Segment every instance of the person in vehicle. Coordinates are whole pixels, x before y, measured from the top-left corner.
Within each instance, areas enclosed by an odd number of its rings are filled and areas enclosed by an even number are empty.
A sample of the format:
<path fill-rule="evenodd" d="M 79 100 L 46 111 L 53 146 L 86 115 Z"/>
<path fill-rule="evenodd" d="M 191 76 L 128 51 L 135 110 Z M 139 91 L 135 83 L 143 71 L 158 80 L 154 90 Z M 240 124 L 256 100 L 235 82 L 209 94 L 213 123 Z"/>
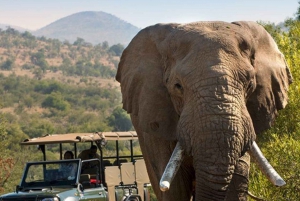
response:
<path fill-rule="evenodd" d="M 69 162 L 71 163 L 62 163 L 59 169 L 59 172 L 61 172 L 62 177 L 65 178 L 71 179 L 75 177 L 76 172 L 77 168 L 77 164 L 73 162 Z M 74 159 L 74 155 L 72 151 L 66 151 L 64 154 L 64 159 L 66 160 L 70 159 Z"/>
<path fill-rule="evenodd" d="M 89 148 L 91 149 L 83 150 L 78 156 L 78 158 L 82 159 L 80 160 L 85 160 L 97 158 L 99 159 L 100 157 L 97 153 L 97 146 L 95 145 L 93 145 Z M 93 168 L 97 165 L 97 162 L 95 161 L 91 162 L 86 162 L 82 164 L 82 171 L 83 173 L 86 169 Z"/>
<path fill-rule="evenodd" d="M 89 148 L 91 149 L 84 150 L 78 155 L 78 159 L 79 157 L 81 160 L 85 160 L 90 159 L 97 158 L 99 159 L 100 157 L 97 153 L 97 146 L 95 145 L 93 145 Z"/>
<path fill-rule="evenodd" d="M 64 154 L 64 159 L 74 159 L 74 155 L 72 151 L 66 151 Z"/>

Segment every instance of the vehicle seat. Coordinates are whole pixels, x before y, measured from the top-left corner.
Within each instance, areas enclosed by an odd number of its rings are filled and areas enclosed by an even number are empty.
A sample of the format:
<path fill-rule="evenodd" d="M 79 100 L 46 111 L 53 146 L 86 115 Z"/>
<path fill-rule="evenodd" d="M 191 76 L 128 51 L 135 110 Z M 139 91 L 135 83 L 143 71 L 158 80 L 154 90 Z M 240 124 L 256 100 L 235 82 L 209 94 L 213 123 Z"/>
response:
<path fill-rule="evenodd" d="M 144 199 L 144 185 L 148 183 L 150 183 L 150 179 L 149 179 L 145 163 L 144 159 L 138 159 L 140 160 L 136 160 L 134 164 L 135 166 L 135 176 L 136 176 L 135 180 L 137 184 L 138 192 L 138 193 L 141 197 L 143 201 Z"/>
<path fill-rule="evenodd" d="M 82 172 L 82 174 L 97 174 L 97 168 L 86 168 L 88 169 L 84 169 Z"/>
<path fill-rule="evenodd" d="M 109 166 L 105 167 L 105 179 L 108 190 L 108 195 L 109 199 L 107 200 L 115 200 L 115 186 L 120 185 L 121 181 L 121 175 L 120 171 L 119 166 Z"/>
<path fill-rule="evenodd" d="M 129 163 L 121 163 L 120 167 L 121 173 L 121 179 L 122 185 L 126 185 L 135 184 L 135 171 L 134 164 L 131 162 L 127 162 Z"/>
<path fill-rule="evenodd" d="M 80 181 L 79 181 L 85 189 L 93 187 L 92 186 L 90 182 L 90 175 L 88 174 L 81 174 L 80 177 Z"/>

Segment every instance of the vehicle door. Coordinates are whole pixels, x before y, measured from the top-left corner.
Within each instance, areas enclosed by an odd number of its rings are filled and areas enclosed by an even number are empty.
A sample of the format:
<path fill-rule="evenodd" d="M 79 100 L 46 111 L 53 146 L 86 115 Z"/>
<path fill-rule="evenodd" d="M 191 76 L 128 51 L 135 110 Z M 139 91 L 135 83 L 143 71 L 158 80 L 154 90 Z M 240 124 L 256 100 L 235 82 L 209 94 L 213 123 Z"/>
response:
<path fill-rule="evenodd" d="M 81 168 L 82 166 L 79 182 L 82 185 L 83 193 L 80 199 L 80 200 L 99 201 L 106 201 L 107 194 L 104 188 L 101 178 L 101 167 L 100 160 L 98 159 L 91 159 L 89 160 L 84 160 L 83 159 Z"/>

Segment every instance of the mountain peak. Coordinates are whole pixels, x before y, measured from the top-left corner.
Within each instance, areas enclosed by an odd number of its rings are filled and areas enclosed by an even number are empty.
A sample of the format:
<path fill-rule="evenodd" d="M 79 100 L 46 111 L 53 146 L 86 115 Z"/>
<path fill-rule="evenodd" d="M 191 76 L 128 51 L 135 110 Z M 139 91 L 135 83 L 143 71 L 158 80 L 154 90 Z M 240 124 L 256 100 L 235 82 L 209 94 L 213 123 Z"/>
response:
<path fill-rule="evenodd" d="M 64 41 L 66 40 L 72 43 L 77 40 L 78 37 L 83 39 L 87 42 L 89 42 L 95 45 L 106 41 L 111 45 L 121 43 L 119 44 L 127 45 L 130 41 L 137 33 L 141 29 L 129 23 L 124 21 L 113 15 L 100 11 L 84 11 L 82 12 L 76 13 L 62 18 L 32 33 L 38 36 L 44 36 L 48 38 L 55 38 Z"/>

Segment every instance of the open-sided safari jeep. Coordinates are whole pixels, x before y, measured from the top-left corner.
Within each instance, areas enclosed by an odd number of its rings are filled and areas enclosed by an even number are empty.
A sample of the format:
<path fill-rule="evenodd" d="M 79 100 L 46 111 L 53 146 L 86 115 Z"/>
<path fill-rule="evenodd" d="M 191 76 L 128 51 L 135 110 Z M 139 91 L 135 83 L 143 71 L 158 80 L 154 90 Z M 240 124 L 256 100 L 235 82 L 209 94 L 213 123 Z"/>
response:
<path fill-rule="evenodd" d="M 142 155 L 134 155 L 133 150 L 133 141 L 138 139 L 135 132 L 102 132 L 100 133 L 81 133 L 59 134 L 47 135 L 43 137 L 27 139 L 19 144 L 24 145 L 37 145 L 43 154 L 43 161 L 35 162 L 28 162 L 25 167 L 22 179 L 15 192 L 0 196 L 0 201 L 75 201 L 79 200 L 102 201 L 150 201 L 149 191 L 148 193 L 149 180 Z M 63 147 L 62 144 L 66 143 L 70 143 L 74 145 L 75 159 L 77 155 L 77 144 L 85 142 L 96 145 L 100 152 L 100 158 L 86 160 L 76 159 L 62 160 Z M 60 156 L 61 160 L 47 161 L 46 156 L 47 145 L 53 146 L 53 144 L 59 144 Z M 119 141 L 129 140 L 130 148 L 130 155 L 119 155 Z M 108 141 L 115 141 L 115 156 L 104 156 L 105 145 Z M 72 165 L 72 171 L 62 172 L 62 167 L 68 165 Z M 114 160 L 113 164 L 107 163 Z M 128 162 L 122 162 L 126 158 Z"/>

